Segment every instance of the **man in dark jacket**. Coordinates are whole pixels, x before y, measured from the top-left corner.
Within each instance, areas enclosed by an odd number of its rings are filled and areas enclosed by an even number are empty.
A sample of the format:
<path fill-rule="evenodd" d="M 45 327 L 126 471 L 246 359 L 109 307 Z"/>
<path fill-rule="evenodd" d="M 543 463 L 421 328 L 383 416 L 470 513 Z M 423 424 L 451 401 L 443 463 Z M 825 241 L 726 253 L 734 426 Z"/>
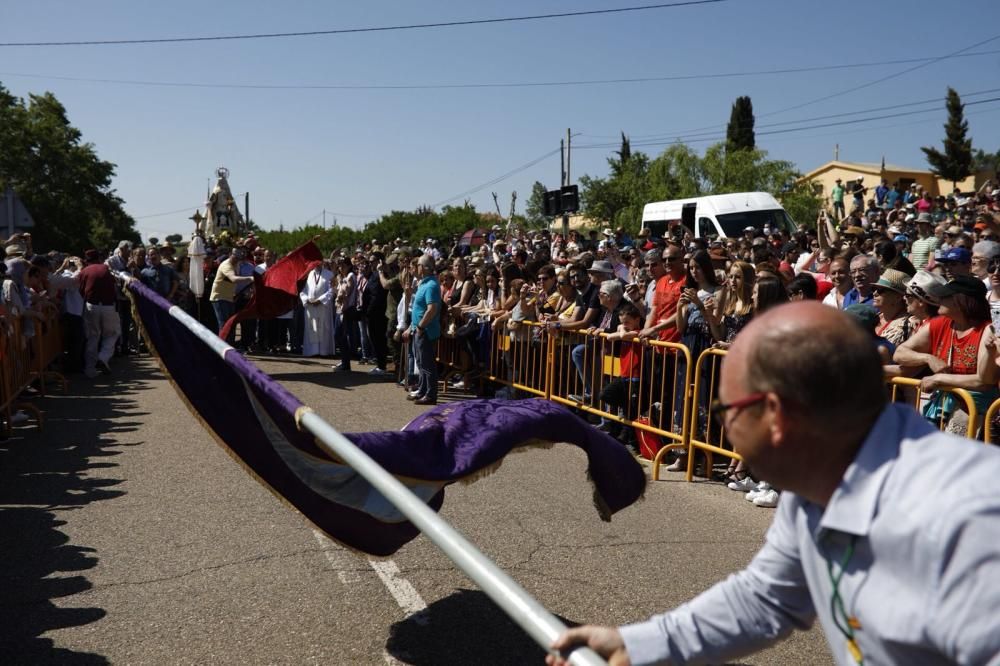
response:
<path fill-rule="evenodd" d="M 363 313 L 367 321 L 369 338 L 374 349 L 376 365 L 368 374 L 374 376 L 381 376 L 390 374 L 386 371 L 387 357 L 387 345 L 386 332 L 388 321 L 386 315 L 386 291 L 382 285 L 379 272 L 384 259 L 382 253 L 376 252 L 372 254 L 369 266 L 374 267 L 367 279 L 362 295 Z"/>

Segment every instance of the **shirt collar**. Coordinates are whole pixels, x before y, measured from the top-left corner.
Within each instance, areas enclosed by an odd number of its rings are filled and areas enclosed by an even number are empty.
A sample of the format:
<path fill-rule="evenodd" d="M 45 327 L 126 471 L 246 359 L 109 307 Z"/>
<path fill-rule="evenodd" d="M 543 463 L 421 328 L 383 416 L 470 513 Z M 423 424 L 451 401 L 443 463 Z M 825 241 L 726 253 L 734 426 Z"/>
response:
<path fill-rule="evenodd" d="M 899 453 L 901 443 L 904 439 L 924 436 L 934 431 L 933 427 L 922 419 L 910 406 L 890 404 L 882 412 L 871 429 L 826 507 L 819 525 L 820 529 L 833 530 L 861 536 L 867 535 L 876 514 L 882 488 Z"/>

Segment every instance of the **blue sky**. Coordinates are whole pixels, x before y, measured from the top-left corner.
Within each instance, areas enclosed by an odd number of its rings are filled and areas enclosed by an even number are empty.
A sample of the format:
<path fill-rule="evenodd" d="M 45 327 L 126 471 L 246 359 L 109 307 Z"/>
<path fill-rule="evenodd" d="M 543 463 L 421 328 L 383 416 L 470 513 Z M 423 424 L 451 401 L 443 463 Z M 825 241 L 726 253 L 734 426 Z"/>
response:
<path fill-rule="evenodd" d="M 155 45 L 44 47 L 0 47 L 0 81 L 16 95 L 50 90 L 66 105 L 70 119 L 104 158 L 118 165 L 115 186 L 145 237 L 190 232 L 188 217 L 204 200 L 207 180 L 220 164 L 229 168 L 234 192 L 251 191 L 251 214 L 263 228 L 297 227 L 327 208 L 329 220 L 357 227 L 385 212 L 443 201 L 555 150 L 568 127 L 575 133 L 571 175 L 605 175 L 609 149 L 584 146 L 612 142 L 622 129 L 638 143 L 643 136 L 682 137 L 694 131 L 723 134 L 733 99 L 750 94 L 760 125 L 944 97 L 948 85 L 964 94 L 997 89 L 963 101 L 1000 97 L 1000 5 L 994 0 L 968 0 L 951 6 L 919 0 L 897 5 L 894 15 L 876 3 L 847 0 L 826 5 L 798 0 L 729 0 L 708 5 L 526 22 L 331 36 Z M 246 1 L 144 3 L 104 0 L 76 3 L 35 0 L 4 11 L 0 42 L 126 39 L 316 30 L 486 18 L 631 6 L 645 3 L 602 0 L 368 2 Z M 843 160 L 893 163 L 926 168 L 919 146 L 941 144 L 944 102 L 898 109 L 934 112 L 873 122 L 757 137 L 759 146 L 807 171 L 832 158 L 835 143 Z M 921 63 L 880 65 L 816 72 L 580 86 L 385 90 L 230 89 L 137 85 L 56 78 L 265 85 L 387 85 L 513 83 L 699 75 L 937 57 L 994 38 L 976 50 L 990 55 L 947 59 L 896 75 Z M 481 211 L 493 209 L 491 191 L 499 193 L 506 214 L 511 190 L 518 191 L 520 212 L 534 180 L 559 186 L 559 153 L 468 197 Z M 974 147 L 1000 150 L 1000 101 L 966 108 Z M 764 115 L 889 76 L 888 81 L 783 113 Z M 641 148 L 656 155 L 664 146 Z"/>

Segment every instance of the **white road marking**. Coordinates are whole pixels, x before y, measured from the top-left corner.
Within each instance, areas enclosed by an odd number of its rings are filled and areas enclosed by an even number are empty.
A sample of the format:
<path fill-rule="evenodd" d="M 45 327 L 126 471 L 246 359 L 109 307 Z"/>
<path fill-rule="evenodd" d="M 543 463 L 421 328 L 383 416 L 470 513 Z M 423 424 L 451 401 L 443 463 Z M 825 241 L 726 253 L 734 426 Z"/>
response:
<path fill-rule="evenodd" d="M 406 618 L 412 617 L 419 624 L 426 624 L 428 620 L 424 612 L 427 608 L 426 603 L 410 582 L 399 575 L 400 569 L 393 560 L 366 560 L 370 565 L 403 611 Z M 316 529 L 312 531 L 332 568 L 343 584 L 357 583 L 360 579 L 359 572 L 352 570 L 353 558 L 340 548 L 336 547 L 330 539 Z"/>
<path fill-rule="evenodd" d="M 348 555 L 342 550 L 335 547 L 331 540 L 319 531 L 313 530 L 314 535 L 332 568 L 336 573 L 340 581 L 345 585 L 359 581 L 360 577 L 359 573 L 351 568 L 351 562 Z"/>
<path fill-rule="evenodd" d="M 392 560 L 383 560 L 379 561 L 367 560 L 404 612 L 406 617 L 415 616 L 414 620 L 421 624 L 426 623 L 426 616 L 416 615 L 427 609 L 427 605 L 420 595 L 408 580 L 398 576 L 400 572 L 397 564 Z"/>

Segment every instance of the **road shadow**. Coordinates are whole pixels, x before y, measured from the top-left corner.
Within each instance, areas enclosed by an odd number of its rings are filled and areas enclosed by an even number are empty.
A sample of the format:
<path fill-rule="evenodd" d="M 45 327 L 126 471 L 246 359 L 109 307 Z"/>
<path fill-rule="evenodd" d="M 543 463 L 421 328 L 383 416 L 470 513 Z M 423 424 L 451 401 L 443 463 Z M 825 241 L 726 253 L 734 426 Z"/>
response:
<path fill-rule="evenodd" d="M 64 528 L 78 510 L 93 502 L 115 499 L 125 494 L 118 486 L 123 480 L 112 476 L 118 466 L 114 459 L 126 444 L 116 441 L 119 435 L 137 430 L 141 413 L 130 396 L 145 387 L 158 371 L 150 361 L 116 362 L 114 375 L 93 381 L 72 377 L 68 392 L 35 399 L 35 405 L 45 412 L 45 430 L 28 427 L 16 428 L 12 437 L 0 443 L 0 599 L 0 654 L 6 664 L 105 664 L 109 661 L 101 655 L 57 647 L 53 639 L 42 635 L 52 630 L 89 624 L 101 620 L 107 612 L 95 606 L 75 607 L 72 596 L 93 588 L 84 573 L 98 564 L 98 552 L 83 544 L 74 544 Z"/>
<path fill-rule="evenodd" d="M 286 372 L 268 373 L 271 379 L 278 381 L 290 381 L 308 383 L 329 388 L 344 390 L 351 390 L 362 385 L 373 384 L 392 384 L 394 379 L 390 376 L 372 376 L 367 374 L 367 370 L 359 368 L 350 372 L 335 372 L 327 368 L 313 372 Z"/>
<path fill-rule="evenodd" d="M 461 589 L 432 604 L 425 610 L 393 625 L 385 649 L 392 656 L 413 666 L 464 666 L 470 664 L 482 666 L 500 666 L 544 663 L 545 652 L 519 627 L 515 624 L 483 592 L 476 590 Z M 560 618 L 567 626 L 577 626 L 573 622 Z"/>

